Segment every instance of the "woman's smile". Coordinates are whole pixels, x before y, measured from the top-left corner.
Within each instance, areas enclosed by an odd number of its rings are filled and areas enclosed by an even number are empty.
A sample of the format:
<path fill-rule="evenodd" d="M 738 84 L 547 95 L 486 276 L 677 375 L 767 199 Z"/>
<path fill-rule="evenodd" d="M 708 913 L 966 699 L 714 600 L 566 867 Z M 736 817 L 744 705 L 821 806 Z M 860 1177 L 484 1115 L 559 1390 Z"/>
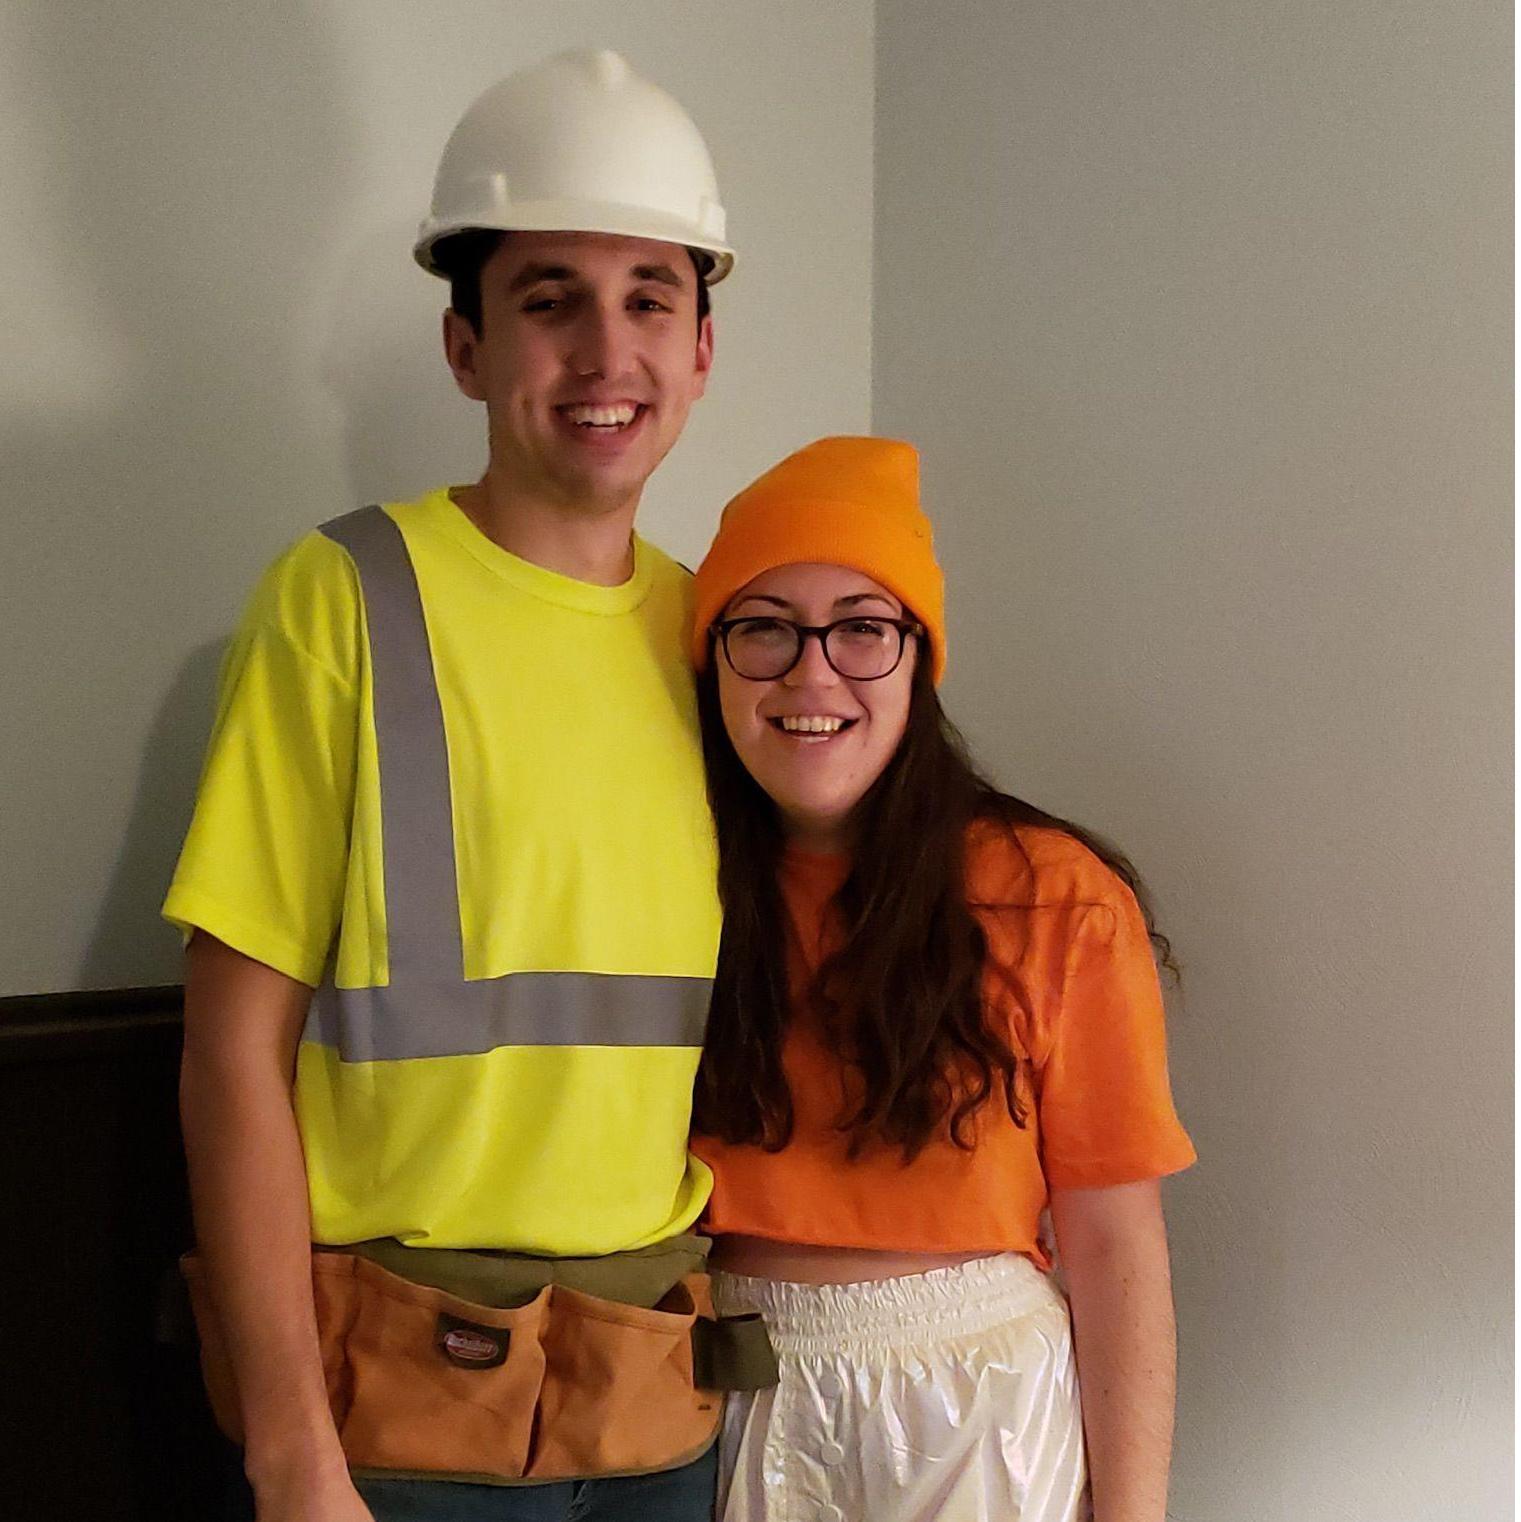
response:
<path fill-rule="evenodd" d="M 778 677 L 758 680 L 740 675 L 726 656 L 718 656 L 719 695 L 726 729 L 744 765 L 775 802 L 788 834 L 825 850 L 843 847 L 848 842 L 852 814 L 893 757 L 906 728 L 917 641 L 909 640 L 896 667 L 880 678 L 858 680 L 842 676 L 825 653 L 822 633 L 804 634 L 796 662 Z M 905 616 L 902 602 L 865 574 L 840 566 L 808 563 L 776 567 L 749 581 L 727 604 L 724 618 L 767 620 L 819 631 L 842 619 L 895 620 Z"/>

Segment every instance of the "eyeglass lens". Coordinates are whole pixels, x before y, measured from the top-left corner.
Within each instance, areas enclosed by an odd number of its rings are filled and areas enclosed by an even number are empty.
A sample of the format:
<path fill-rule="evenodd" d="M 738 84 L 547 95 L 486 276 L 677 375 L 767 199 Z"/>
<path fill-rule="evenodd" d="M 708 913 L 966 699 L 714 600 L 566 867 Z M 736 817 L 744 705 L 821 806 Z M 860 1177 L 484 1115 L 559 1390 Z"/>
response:
<path fill-rule="evenodd" d="M 826 659 L 838 674 L 852 679 L 869 680 L 889 675 L 901 658 L 904 635 L 894 623 L 862 617 L 830 625 L 823 636 Z M 799 659 L 804 635 L 797 625 L 780 618 L 741 619 L 726 631 L 727 656 L 737 674 L 753 680 L 775 679 L 790 669 Z"/>

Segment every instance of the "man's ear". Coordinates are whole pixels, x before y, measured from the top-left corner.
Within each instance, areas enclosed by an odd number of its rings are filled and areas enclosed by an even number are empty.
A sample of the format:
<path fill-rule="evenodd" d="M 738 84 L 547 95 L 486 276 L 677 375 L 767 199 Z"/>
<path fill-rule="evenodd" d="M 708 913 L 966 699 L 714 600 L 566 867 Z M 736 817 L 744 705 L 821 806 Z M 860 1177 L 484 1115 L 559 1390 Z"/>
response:
<path fill-rule="evenodd" d="M 479 338 L 471 324 L 454 309 L 445 309 L 442 321 L 442 334 L 445 356 L 457 385 L 463 394 L 473 400 L 480 401 L 486 399 L 477 368 Z"/>
<path fill-rule="evenodd" d="M 699 325 L 694 373 L 693 401 L 704 395 L 709 374 L 713 364 L 715 330 L 713 318 L 709 313 Z"/>

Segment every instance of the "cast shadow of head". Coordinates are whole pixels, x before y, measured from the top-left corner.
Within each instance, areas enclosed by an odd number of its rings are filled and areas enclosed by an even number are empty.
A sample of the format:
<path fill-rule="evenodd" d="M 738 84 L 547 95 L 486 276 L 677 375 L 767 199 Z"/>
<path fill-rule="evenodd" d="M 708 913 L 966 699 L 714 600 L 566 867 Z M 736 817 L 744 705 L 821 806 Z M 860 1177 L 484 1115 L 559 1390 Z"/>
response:
<path fill-rule="evenodd" d="M 320 379 L 341 429 L 344 461 L 356 502 L 405 500 L 442 484 L 462 484 L 477 479 L 486 465 L 485 409 L 462 397 L 447 366 L 441 338 L 441 318 L 450 298 L 448 284 L 419 270 L 410 253 L 417 223 L 391 217 L 366 225 L 334 255 L 325 293 L 318 365 Z"/>

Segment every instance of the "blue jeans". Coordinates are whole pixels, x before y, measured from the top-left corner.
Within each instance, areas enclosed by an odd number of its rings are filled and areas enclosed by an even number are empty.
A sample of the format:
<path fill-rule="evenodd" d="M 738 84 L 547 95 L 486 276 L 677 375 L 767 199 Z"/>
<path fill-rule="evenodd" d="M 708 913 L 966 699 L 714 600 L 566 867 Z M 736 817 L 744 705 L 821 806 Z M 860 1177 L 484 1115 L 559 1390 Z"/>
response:
<path fill-rule="evenodd" d="M 711 1522 L 715 1508 L 718 1448 L 717 1442 L 703 1456 L 682 1468 L 634 1477 L 554 1482 L 523 1486 L 497 1486 L 441 1481 L 359 1479 L 356 1486 L 377 1522 Z"/>

